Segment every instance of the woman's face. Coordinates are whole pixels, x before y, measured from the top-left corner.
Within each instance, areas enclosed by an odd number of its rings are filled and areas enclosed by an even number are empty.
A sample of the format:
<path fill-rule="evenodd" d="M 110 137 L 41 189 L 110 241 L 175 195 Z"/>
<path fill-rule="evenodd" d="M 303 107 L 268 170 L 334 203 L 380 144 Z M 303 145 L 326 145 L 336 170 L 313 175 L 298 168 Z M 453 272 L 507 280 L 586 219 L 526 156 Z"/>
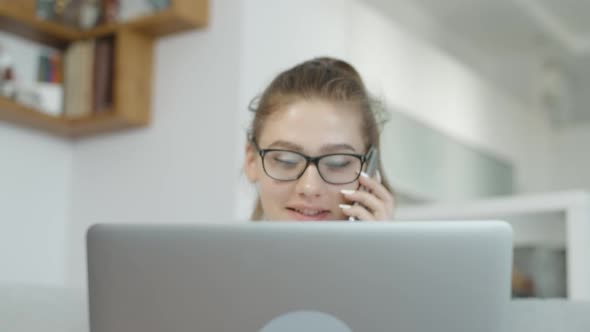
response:
<path fill-rule="evenodd" d="M 366 153 L 361 130 L 360 114 L 347 105 L 318 100 L 301 100 L 276 111 L 266 121 L 257 142 L 260 149 L 281 149 L 295 151 L 312 157 L 335 153 L 350 153 L 362 155 Z M 329 184 L 321 178 L 315 165 L 311 163 L 299 179 L 290 181 L 278 181 L 265 174 L 260 156 L 252 145 L 248 145 L 246 152 L 245 170 L 250 182 L 257 183 L 265 219 L 270 220 L 298 220 L 303 221 L 342 220 L 347 218 L 342 212 L 339 204 L 346 203 L 340 189 L 357 189 L 358 182 L 341 185 Z"/>

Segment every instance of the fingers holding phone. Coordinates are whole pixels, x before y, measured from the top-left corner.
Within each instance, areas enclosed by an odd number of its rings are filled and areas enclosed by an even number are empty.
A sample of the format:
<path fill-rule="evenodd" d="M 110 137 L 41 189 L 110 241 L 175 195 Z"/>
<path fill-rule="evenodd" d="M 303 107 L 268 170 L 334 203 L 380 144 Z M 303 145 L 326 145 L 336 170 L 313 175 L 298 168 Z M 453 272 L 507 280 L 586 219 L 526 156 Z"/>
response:
<path fill-rule="evenodd" d="M 346 200 L 354 203 L 340 206 L 345 214 L 358 220 L 368 221 L 385 220 L 392 220 L 394 203 L 393 195 L 384 187 L 378 179 L 369 177 L 366 173 L 362 173 L 359 179 L 360 184 L 363 190 L 341 190 Z"/>
<path fill-rule="evenodd" d="M 381 178 L 378 171 L 379 159 L 379 154 L 377 149 L 371 148 L 368 154 L 365 170 L 359 178 L 359 186 L 357 191 L 343 190 L 342 192 L 346 199 L 352 202 L 352 205 L 344 204 L 341 207 L 344 213 L 349 217 L 349 221 L 368 220 L 391 220 L 393 217 L 393 196 L 381 183 Z"/>

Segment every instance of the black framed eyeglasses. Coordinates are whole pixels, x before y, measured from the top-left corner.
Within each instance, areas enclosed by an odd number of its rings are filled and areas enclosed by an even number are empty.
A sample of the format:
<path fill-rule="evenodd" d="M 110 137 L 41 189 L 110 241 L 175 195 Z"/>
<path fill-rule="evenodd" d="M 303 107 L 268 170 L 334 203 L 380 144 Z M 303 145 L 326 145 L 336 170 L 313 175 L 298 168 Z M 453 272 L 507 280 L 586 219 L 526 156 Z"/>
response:
<path fill-rule="evenodd" d="M 295 151 L 279 149 L 261 149 L 255 141 L 252 141 L 261 158 L 264 171 L 272 179 L 280 181 L 293 181 L 299 179 L 305 172 L 310 164 L 314 164 L 320 176 L 326 183 L 338 185 L 351 183 L 357 180 L 365 163 L 374 149 L 370 148 L 365 155 L 349 153 L 335 153 L 312 157 L 306 155 Z"/>

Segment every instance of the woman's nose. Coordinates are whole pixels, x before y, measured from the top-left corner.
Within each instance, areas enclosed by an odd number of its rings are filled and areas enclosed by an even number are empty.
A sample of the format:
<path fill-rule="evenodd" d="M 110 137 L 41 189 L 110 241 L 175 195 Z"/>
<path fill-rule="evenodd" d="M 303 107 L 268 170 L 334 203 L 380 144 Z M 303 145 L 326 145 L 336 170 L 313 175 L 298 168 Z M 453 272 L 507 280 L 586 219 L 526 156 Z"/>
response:
<path fill-rule="evenodd" d="M 309 196 L 318 196 L 321 191 L 321 187 L 324 183 L 315 165 L 310 164 L 301 176 L 297 181 L 296 189 L 297 193 L 302 195 Z"/>

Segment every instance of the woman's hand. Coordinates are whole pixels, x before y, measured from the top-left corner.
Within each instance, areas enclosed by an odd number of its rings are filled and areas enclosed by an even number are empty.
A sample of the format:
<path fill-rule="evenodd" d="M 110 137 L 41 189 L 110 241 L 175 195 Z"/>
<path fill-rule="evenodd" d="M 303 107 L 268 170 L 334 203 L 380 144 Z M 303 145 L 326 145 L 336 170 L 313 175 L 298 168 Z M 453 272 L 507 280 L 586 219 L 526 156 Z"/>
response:
<path fill-rule="evenodd" d="M 356 202 L 359 204 L 341 204 L 340 207 L 345 215 L 355 217 L 359 220 L 368 221 L 389 221 L 393 219 L 394 203 L 393 195 L 382 185 L 380 176 L 377 173 L 377 178 L 370 178 L 364 171 L 359 178 L 359 184 L 365 188 L 364 190 L 341 190 L 346 200 L 352 202 Z"/>
<path fill-rule="evenodd" d="M 346 216 L 358 218 L 358 220 L 373 221 L 382 220 L 393 220 L 393 215 L 394 201 L 393 196 L 381 183 L 381 177 L 378 173 L 376 178 L 370 178 L 364 171 L 359 178 L 359 183 L 365 190 L 341 190 L 346 200 L 352 202 L 356 202 L 359 204 L 341 204 L 340 207 Z"/>

